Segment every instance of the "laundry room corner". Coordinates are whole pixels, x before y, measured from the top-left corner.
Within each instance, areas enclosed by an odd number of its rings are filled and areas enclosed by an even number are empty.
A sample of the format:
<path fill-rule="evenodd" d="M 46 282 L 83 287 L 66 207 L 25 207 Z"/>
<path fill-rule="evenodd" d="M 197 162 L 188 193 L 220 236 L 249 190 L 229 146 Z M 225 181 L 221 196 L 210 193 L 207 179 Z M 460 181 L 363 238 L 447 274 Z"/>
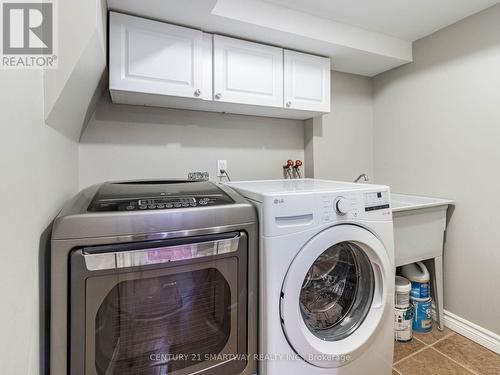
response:
<path fill-rule="evenodd" d="M 500 232 L 496 227 L 500 125 L 500 0 L 380 1 L 358 0 L 86 0 L 0 0 L 0 160 L 2 207 L 0 226 L 4 240 L 0 265 L 0 293 L 4 298 L 0 315 L 0 375 L 440 375 L 500 375 L 500 265 Z"/>

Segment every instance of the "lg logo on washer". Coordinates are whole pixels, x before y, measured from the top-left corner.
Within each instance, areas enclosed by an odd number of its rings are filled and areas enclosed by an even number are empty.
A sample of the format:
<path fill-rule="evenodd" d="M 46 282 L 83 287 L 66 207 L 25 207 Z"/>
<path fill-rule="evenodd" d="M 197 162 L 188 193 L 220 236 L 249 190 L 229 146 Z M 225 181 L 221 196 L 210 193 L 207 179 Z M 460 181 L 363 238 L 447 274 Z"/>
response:
<path fill-rule="evenodd" d="M 283 204 L 284 203 L 284 199 L 282 198 L 278 199 L 274 199 L 274 202 L 273 203 L 277 205 L 279 204 Z"/>
<path fill-rule="evenodd" d="M 52 2 L 26 3 L 9 1 L 2 3 L 2 51 L 1 66 L 5 69 L 22 69 L 55 68 L 57 61 L 57 56 L 55 50 L 57 46 L 55 29 L 56 23 L 54 18 L 55 12 L 55 4 Z"/>

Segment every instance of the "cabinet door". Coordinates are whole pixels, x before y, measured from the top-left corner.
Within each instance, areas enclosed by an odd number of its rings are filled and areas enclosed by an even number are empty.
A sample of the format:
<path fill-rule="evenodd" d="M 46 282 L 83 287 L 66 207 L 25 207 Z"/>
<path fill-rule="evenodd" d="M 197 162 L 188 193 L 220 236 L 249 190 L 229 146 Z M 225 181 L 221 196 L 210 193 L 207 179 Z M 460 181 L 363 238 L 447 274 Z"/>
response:
<path fill-rule="evenodd" d="M 285 108 L 313 111 L 330 112 L 330 59 L 288 50 L 284 50 L 284 96 Z"/>
<path fill-rule="evenodd" d="M 115 90 L 131 91 L 155 94 L 197 98 L 201 98 L 203 62 L 202 45 L 202 35 L 201 31 L 111 12 L 110 17 L 110 89 Z"/>
<path fill-rule="evenodd" d="M 277 107 L 283 107 L 283 50 L 279 48 L 221 36 L 214 34 L 214 101 Z"/>

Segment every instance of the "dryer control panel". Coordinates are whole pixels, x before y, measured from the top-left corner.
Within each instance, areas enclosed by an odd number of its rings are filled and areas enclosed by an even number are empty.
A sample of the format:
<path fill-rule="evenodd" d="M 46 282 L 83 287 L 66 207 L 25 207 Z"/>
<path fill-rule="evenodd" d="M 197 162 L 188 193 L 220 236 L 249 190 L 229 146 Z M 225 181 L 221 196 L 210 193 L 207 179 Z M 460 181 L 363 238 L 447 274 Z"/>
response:
<path fill-rule="evenodd" d="M 156 181 L 152 180 L 144 181 L 110 182 L 102 184 L 96 193 L 88 209 L 91 212 L 132 211 L 163 210 L 183 208 L 209 207 L 222 205 L 226 205 L 234 203 L 231 197 L 230 197 L 215 184 L 207 181 L 163 180 Z"/>

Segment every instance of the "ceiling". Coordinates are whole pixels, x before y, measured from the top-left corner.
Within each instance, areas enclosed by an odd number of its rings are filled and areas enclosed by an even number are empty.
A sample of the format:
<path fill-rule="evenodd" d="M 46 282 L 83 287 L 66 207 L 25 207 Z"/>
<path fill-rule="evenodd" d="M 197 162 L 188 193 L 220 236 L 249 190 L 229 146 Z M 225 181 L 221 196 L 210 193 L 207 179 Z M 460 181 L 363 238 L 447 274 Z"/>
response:
<path fill-rule="evenodd" d="M 500 2 L 500 0 L 264 0 L 264 1 L 320 17 L 343 23 L 410 41 L 415 41 L 451 24 Z"/>
<path fill-rule="evenodd" d="M 435 31 L 499 2 L 498 0 L 280 0 L 107 0 L 108 9 L 121 12 L 198 29 L 211 33 L 216 33 L 304 52 L 331 57 L 332 69 L 340 71 L 368 76 L 372 76 L 413 61 L 412 50 L 412 42 Z"/>

